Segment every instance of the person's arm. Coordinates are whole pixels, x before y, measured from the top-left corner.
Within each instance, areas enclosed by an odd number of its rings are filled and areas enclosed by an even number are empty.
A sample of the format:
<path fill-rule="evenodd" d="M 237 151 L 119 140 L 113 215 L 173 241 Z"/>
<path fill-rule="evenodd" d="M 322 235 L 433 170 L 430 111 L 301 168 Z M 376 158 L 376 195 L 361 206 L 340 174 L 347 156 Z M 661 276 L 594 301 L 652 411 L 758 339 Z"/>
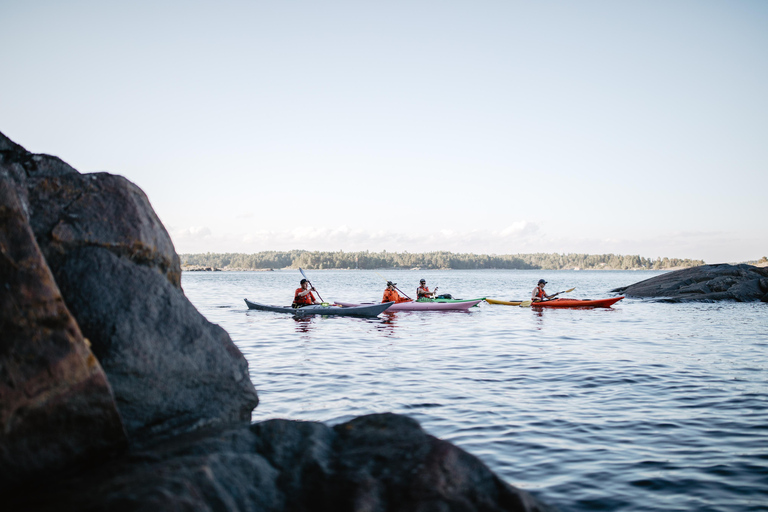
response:
<path fill-rule="evenodd" d="M 316 291 L 313 287 L 312 288 L 306 289 L 298 294 L 298 295 L 303 296 L 310 294 L 314 291 Z M 314 299 L 313 296 L 312 298 Z"/>

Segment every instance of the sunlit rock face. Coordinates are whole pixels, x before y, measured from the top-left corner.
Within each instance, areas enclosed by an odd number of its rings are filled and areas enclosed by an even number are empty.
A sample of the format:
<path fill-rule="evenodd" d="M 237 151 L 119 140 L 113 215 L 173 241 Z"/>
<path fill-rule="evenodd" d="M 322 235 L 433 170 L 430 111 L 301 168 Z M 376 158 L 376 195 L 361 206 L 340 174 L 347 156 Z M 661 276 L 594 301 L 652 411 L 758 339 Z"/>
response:
<path fill-rule="evenodd" d="M 611 291 L 633 297 L 660 298 L 675 301 L 718 301 L 722 300 L 741 301 L 759 301 L 768 302 L 768 267 L 757 267 L 745 264 L 736 265 L 724 264 L 706 265 L 671 272 L 624 287 L 618 288 Z"/>

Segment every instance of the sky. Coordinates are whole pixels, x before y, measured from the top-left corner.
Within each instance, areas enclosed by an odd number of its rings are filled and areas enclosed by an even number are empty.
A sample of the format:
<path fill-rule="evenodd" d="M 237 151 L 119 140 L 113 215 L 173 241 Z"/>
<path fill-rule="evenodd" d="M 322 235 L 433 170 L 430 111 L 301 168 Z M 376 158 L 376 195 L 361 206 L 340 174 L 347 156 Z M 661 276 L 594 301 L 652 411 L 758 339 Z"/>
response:
<path fill-rule="evenodd" d="M 125 176 L 144 190 L 180 253 L 285 250 L 451 251 L 496 254 L 547 252 L 608 253 L 701 259 L 709 263 L 749 261 L 768 255 L 768 1 L 516 1 L 512 0 L 436 1 L 91 1 L 0 0 L 0 131 L 30 151 L 57 155 L 81 172 L 108 172 Z"/>

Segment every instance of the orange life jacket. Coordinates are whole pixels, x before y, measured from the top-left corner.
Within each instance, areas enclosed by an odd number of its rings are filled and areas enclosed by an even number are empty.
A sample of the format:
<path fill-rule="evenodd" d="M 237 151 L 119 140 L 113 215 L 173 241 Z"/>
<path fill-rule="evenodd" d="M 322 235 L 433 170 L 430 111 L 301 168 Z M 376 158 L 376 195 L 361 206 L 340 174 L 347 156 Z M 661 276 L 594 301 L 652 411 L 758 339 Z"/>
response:
<path fill-rule="evenodd" d="M 538 291 L 537 289 L 536 295 L 539 299 L 544 300 L 546 296 L 546 295 L 545 291 L 541 288 L 537 287 Z"/>
<path fill-rule="evenodd" d="M 406 302 L 410 300 L 400 296 L 397 291 L 393 290 L 386 289 L 383 296 L 382 303 L 387 302 L 393 301 L 397 303 Z"/>
<path fill-rule="evenodd" d="M 294 303 L 301 305 L 312 305 L 314 298 L 311 291 L 305 295 L 301 296 L 298 294 L 305 291 L 304 288 L 301 287 L 295 290 Z"/>
<path fill-rule="evenodd" d="M 417 289 L 417 296 L 419 297 L 428 295 L 430 293 L 429 289 L 426 285 L 418 288 Z"/>

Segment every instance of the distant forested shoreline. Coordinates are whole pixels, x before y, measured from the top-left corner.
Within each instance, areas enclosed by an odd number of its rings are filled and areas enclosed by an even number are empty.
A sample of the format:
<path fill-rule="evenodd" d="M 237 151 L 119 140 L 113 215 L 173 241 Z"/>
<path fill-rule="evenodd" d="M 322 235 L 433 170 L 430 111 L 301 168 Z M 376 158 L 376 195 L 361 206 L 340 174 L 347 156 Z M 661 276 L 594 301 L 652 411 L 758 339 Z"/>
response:
<path fill-rule="evenodd" d="M 419 253 L 401 252 L 360 252 L 292 250 L 288 251 L 264 251 L 250 254 L 240 253 L 218 253 L 180 254 L 182 266 L 205 267 L 224 269 L 242 269 L 246 270 L 292 268 L 321 269 L 378 269 L 382 268 L 459 269 L 535 269 L 550 270 L 573 269 L 625 270 L 636 269 L 659 270 L 697 266 L 705 264 L 703 260 L 680 259 L 667 257 L 651 259 L 635 255 L 602 254 L 598 255 L 571 253 L 567 254 L 545 253 L 493 255 L 439 251 Z"/>

